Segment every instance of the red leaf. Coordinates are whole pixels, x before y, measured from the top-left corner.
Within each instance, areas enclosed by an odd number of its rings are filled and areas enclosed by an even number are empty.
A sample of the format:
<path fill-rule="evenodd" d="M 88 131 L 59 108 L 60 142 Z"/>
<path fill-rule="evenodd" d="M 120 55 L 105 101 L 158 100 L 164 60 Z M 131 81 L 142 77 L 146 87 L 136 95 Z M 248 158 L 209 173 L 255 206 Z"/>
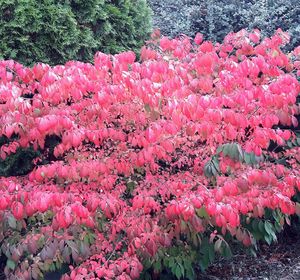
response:
<path fill-rule="evenodd" d="M 12 213 L 17 220 L 21 220 L 23 218 L 24 214 L 24 207 L 22 203 L 15 201 L 14 201 L 11 206 L 12 212 Z"/>
<path fill-rule="evenodd" d="M 201 33 L 197 33 L 194 39 L 194 42 L 198 45 L 200 45 L 202 43 L 203 39 L 203 35 Z"/>

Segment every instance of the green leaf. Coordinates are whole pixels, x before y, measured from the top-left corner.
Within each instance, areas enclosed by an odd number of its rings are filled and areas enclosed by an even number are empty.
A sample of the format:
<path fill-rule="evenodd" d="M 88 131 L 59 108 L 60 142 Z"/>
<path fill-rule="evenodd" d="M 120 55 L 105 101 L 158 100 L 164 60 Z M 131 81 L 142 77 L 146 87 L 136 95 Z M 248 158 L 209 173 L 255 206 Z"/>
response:
<path fill-rule="evenodd" d="M 44 246 L 45 242 L 45 237 L 43 235 L 39 238 L 38 243 L 38 247 L 40 248 Z"/>
<path fill-rule="evenodd" d="M 200 251 L 203 255 L 208 253 L 208 247 L 210 246 L 209 241 L 207 237 L 205 237 L 202 239 L 202 243 L 201 246 Z"/>
<path fill-rule="evenodd" d="M 277 237 L 275 233 L 276 232 L 272 232 L 271 234 L 273 241 L 273 242 L 277 242 Z"/>
<path fill-rule="evenodd" d="M 146 112 L 150 113 L 151 111 L 150 105 L 149 104 L 145 104 L 144 107 Z"/>
<path fill-rule="evenodd" d="M 205 256 L 203 256 L 200 260 L 199 264 L 202 271 L 205 271 L 207 268 L 209 264 L 209 259 L 207 255 Z"/>
<path fill-rule="evenodd" d="M 204 175 L 209 178 L 213 176 L 212 171 L 211 162 L 209 162 L 205 164 L 204 171 Z"/>
<path fill-rule="evenodd" d="M 270 222 L 266 221 L 264 225 L 264 228 L 266 232 L 270 235 L 272 235 L 274 232 L 274 228 L 272 224 Z"/>
<path fill-rule="evenodd" d="M 252 234 L 256 240 L 260 240 L 264 238 L 263 237 L 264 235 L 258 230 L 254 231 L 252 231 Z"/>
<path fill-rule="evenodd" d="M 192 266 L 191 260 L 186 258 L 183 259 L 185 270 L 185 277 L 189 279 L 190 280 L 194 280 L 195 276 L 194 275 L 194 270 Z"/>
<path fill-rule="evenodd" d="M 12 260 L 8 259 L 6 265 L 9 269 L 14 270 L 15 270 L 16 266 L 15 262 Z"/>
<path fill-rule="evenodd" d="M 251 160 L 251 164 L 253 164 L 253 165 L 257 163 L 255 154 L 253 153 L 251 153 L 250 156 Z"/>
<path fill-rule="evenodd" d="M 211 167 L 211 171 L 213 176 L 217 176 L 218 174 L 218 172 L 214 164 L 212 164 Z"/>
<path fill-rule="evenodd" d="M 279 223 L 280 221 L 280 216 L 277 211 L 272 211 L 272 215 L 275 220 L 275 221 Z"/>
<path fill-rule="evenodd" d="M 282 231 L 283 227 L 281 226 L 279 222 L 275 222 L 274 225 L 275 228 L 278 233 Z"/>
<path fill-rule="evenodd" d="M 244 153 L 240 145 L 239 144 L 235 144 L 237 145 L 238 153 L 238 160 L 241 161 L 242 161 L 244 157 Z"/>
<path fill-rule="evenodd" d="M 230 146 L 229 153 L 229 157 L 234 160 L 238 160 L 239 158 L 239 151 L 237 147 L 237 144 L 236 143 L 232 143 Z"/>
<path fill-rule="evenodd" d="M 224 144 L 223 147 L 223 155 L 225 156 L 229 155 L 231 147 L 230 145 L 232 144 Z"/>
<path fill-rule="evenodd" d="M 181 269 L 179 265 L 175 268 L 175 276 L 178 278 L 176 279 L 180 279 L 182 276 Z"/>
<path fill-rule="evenodd" d="M 129 183 L 128 181 L 126 185 L 127 187 L 127 191 L 130 193 L 132 193 L 135 188 L 136 184 L 137 183 L 133 181 L 129 181 Z"/>
<path fill-rule="evenodd" d="M 216 153 L 218 154 L 222 152 L 223 150 L 223 145 L 222 145 L 218 147 Z"/>
<path fill-rule="evenodd" d="M 90 244 L 94 244 L 95 240 L 95 235 L 92 233 L 91 233 L 88 235 L 89 237 Z"/>
<path fill-rule="evenodd" d="M 157 260 L 155 263 L 154 261 L 153 268 L 156 272 L 161 272 L 162 269 L 161 260 Z"/>
<path fill-rule="evenodd" d="M 181 262 L 178 262 L 178 264 L 180 268 L 181 273 L 181 277 L 183 277 L 184 279 L 185 275 L 185 271 L 184 267 Z"/>
<path fill-rule="evenodd" d="M 50 272 L 54 272 L 56 270 L 55 263 L 52 262 L 50 265 L 49 270 Z"/>
<path fill-rule="evenodd" d="M 220 172 L 219 162 L 218 158 L 214 157 L 213 156 L 212 163 L 218 172 Z"/>
<path fill-rule="evenodd" d="M 264 222 L 263 221 L 259 221 L 258 224 L 259 231 L 263 233 L 265 232 Z"/>
<path fill-rule="evenodd" d="M 172 269 L 173 268 L 175 263 L 175 259 L 173 257 L 169 259 L 168 266 Z"/>
<path fill-rule="evenodd" d="M 244 153 L 244 160 L 246 164 L 250 165 L 251 163 L 251 155 L 248 153 Z"/>
<path fill-rule="evenodd" d="M 223 252 L 223 256 L 228 259 L 232 257 L 232 253 L 230 247 L 226 244 L 225 244 Z"/>
<path fill-rule="evenodd" d="M 14 219 L 14 215 L 13 217 L 12 215 L 8 217 L 8 221 L 9 227 L 13 228 L 11 229 L 16 229 L 17 227 L 17 223 L 15 217 Z"/>
<path fill-rule="evenodd" d="M 83 237 L 83 242 L 88 245 L 89 245 L 89 238 L 88 234 Z"/>
<path fill-rule="evenodd" d="M 293 143 L 291 141 L 287 141 L 287 145 L 290 149 L 291 148 L 293 147 Z"/>
<path fill-rule="evenodd" d="M 200 207 L 202 208 L 196 209 L 196 214 L 197 212 L 198 217 L 203 218 L 209 219 L 207 218 L 209 218 L 209 216 L 205 208 L 204 207 Z"/>
<path fill-rule="evenodd" d="M 214 261 L 215 257 L 215 253 L 214 246 L 210 245 L 208 250 L 208 254 L 210 263 L 212 263 Z"/>
<path fill-rule="evenodd" d="M 88 245 L 83 242 L 80 242 L 80 244 L 79 251 L 82 256 L 88 256 L 90 254 L 90 250 Z"/>
<path fill-rule="evenodd" d="M 272 237 L 269 235 L 265 235 L 264 238 L 268 245 L 270 245 L 272 242 Z"/>
<path fill-rule="evenodd" d="M 254 231 L 259 231 L 258 225 L 258 221 L 259 220 L 256 219 L 252 220 L 251 225 Z"/>

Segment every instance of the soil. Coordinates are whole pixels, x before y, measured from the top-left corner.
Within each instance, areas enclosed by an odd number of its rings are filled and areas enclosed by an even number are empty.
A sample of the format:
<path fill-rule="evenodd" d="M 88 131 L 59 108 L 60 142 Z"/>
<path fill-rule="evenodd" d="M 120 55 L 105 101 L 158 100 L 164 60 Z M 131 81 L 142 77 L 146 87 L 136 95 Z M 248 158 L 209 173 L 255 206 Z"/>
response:
<path fill-rule="evenodd" d="M 232 259 L 228 260 L 220 259 L 211 266 L 208 269 L 205 274 L 200 274 L 198 279 L 205 280 L 284 280 L 300 280 L 300 226 L 292 228 L 288 228 L 279 236 L 277 244 L 273 244 L 269 246 L 265 244 L 261 244 L 256 257 L 247 255 L 242 251 L 235 253 Z"/>

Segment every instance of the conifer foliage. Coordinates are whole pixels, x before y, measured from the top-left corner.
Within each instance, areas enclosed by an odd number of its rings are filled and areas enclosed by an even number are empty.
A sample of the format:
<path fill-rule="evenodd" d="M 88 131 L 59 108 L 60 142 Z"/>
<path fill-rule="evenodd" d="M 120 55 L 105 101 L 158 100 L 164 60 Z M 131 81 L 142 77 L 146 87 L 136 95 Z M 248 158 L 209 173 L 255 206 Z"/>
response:
<path fill-rule="evenodd" d="M 113 54 L 130 49 L 136 51 L 141 47 L 151 31 L 151 11 L 144 0 L 43 0 L 39 1 L 31 0 L 2 0 L 0 4 L 0 59 L 13 59 L 26 65 L 31 65 L 35 62 L 41 62 L 53 65 L 62 64 L 69 60 L 91 61 L 95 52 L 100 51 Z"/>

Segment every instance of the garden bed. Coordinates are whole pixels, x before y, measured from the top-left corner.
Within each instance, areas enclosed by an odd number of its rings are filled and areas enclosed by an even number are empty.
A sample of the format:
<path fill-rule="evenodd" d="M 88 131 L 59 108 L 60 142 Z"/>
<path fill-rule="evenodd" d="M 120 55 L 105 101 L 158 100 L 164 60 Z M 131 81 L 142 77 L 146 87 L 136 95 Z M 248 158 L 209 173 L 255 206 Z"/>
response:
<path fill-rule="evenodd" d="M 278 243 L 275 243 L 269 246 L 265 244 L 261 245 L 256 257 L 246 254 L 245 251 L 237 251 L 230 260 L 219 259 L 218 261 L 208 268 L 206 274 L 202 274 L 198 279 L 217 280 L 280 280 L 292 280 L 300 279 L 300 238 L 299 223 L 297 227 L 289 227 L 278 237 Z"/>

